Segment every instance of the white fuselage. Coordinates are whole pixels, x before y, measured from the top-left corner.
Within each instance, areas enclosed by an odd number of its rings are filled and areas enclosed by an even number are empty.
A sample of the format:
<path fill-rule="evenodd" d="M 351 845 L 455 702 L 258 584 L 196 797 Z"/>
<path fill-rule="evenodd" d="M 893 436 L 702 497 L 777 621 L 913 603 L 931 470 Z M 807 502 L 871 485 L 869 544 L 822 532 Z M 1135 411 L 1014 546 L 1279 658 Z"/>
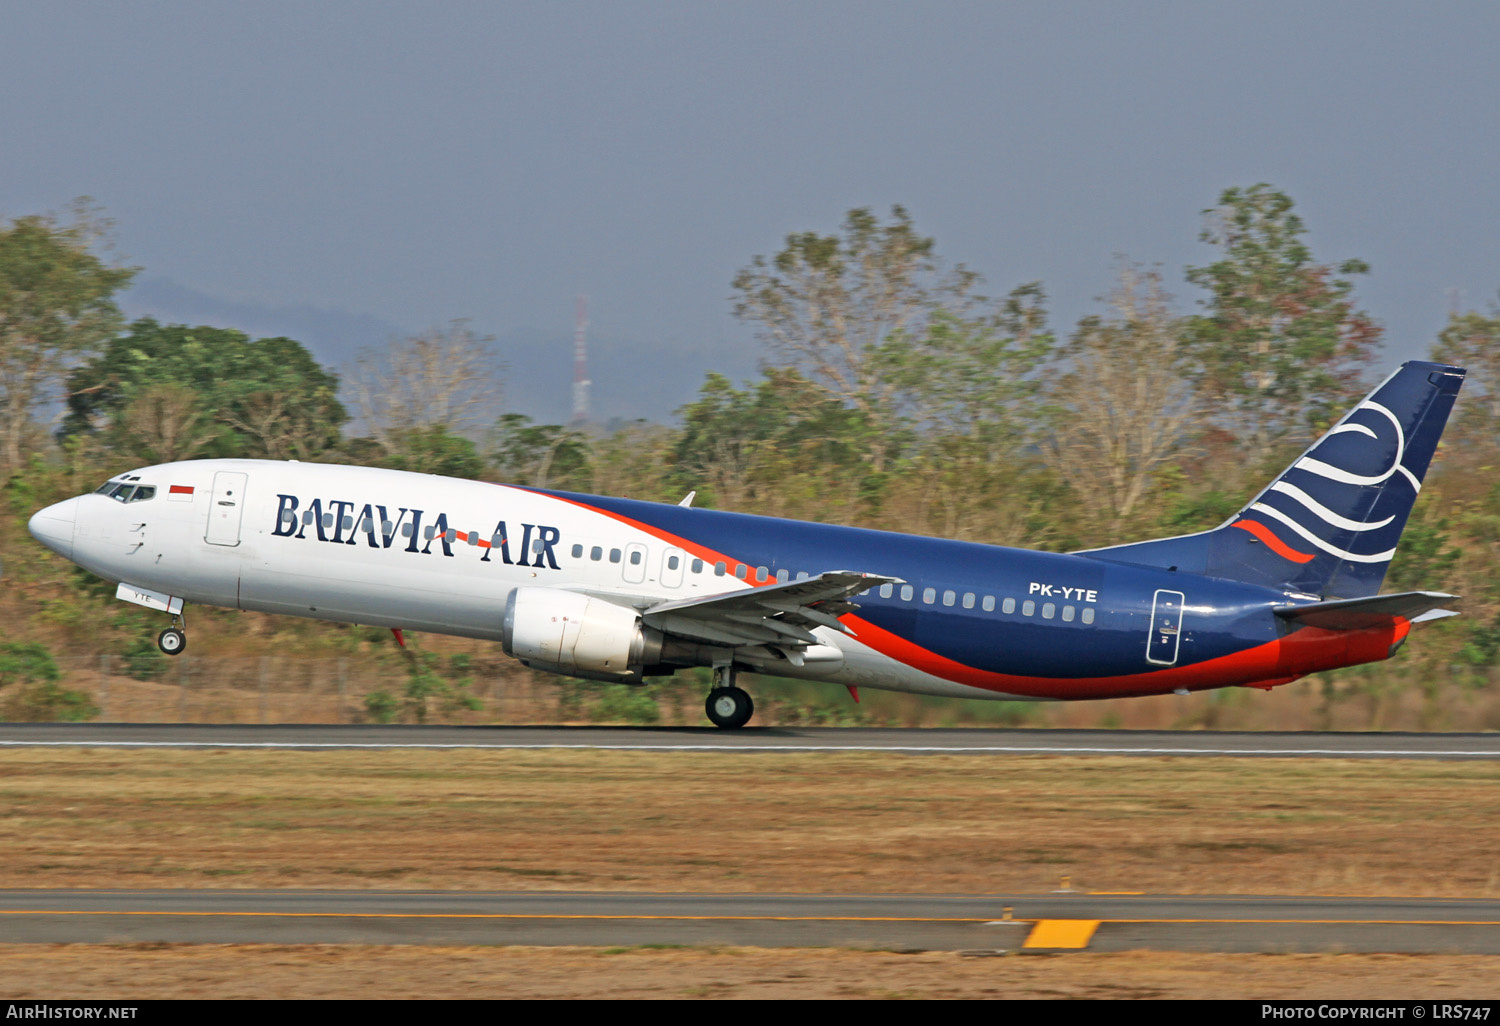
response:
<path fill-rule="evenodd" d="M 518 487 L 367 467 L 232 459 L 180 462 L 133 470 L 126 478 L 157 489 L 148 501 L 122 502 L 105 494 L 84 495 L 42 510 L 31 522 L 37 538 L 102 578 L 191 603 L 500 641 L 506 597 L 516 588 L 536 587 L 579 592 L 637 610 L 675 599 L 718 594 L 753 586 L 645 530 L 585 506 Z M 943 679 L 894 660 L 834 630 L 818 628 L 819 642 L 800 665 L 764 658 L 756 668 L 782 675 L 958 697 L 1000 698 L 1009 696 Z"/>

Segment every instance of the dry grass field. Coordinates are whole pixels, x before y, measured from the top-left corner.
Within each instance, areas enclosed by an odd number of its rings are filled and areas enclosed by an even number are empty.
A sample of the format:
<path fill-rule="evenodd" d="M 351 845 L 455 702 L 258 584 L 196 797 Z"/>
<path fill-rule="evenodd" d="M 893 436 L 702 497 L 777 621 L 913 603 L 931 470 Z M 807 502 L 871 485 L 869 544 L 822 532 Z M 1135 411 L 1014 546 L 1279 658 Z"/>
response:
<path fill-rule="evenodd" d="M 430 751 L 73 750 L 40 748 L 0 752 L 0 887 L 273 887 L 862 892 L 1040 892 L 1069 875 L 1077 888 L 1158 892 L 1500 896 L 1500 765 L 1406 761 L 932 756 L 842 754 Z M 223 997 L 704 997 L 1475 997 L 1495 993 L 1500 959 L 1477 956 L 1099 954 L 988 959 L 835 950 L 491 948 L 220 945 L 0 945 L 2 996 Z"/>
<path fill-rule="evenodd" d="M 1500 767 L 1490 762 L 941 756 L 849 754 L 440 751 L 69 750 L 40 748 L 0 752 L 0 887 L 351 887 L 572 890 L 1037 892 L 1051 889 L 1067 874 L 1079 888 L 1177 893 L 1370 893 L 1500 897 Z"/>
<path fill-rule="evenodd" d="M 713 998 L 791 999 L 1050 998 L 1111 999 L 1493 999 L 1500 990 L 1500 957 L 1307 954 L 1230 955 L 1141 952 L 974 958 L 943 952 L 908 954 L 822 949 L 710 949 L 360 946 L 354 945 L 0 945 L 0 996 L 13 999 L 280 998 L 318 999 Z"/>

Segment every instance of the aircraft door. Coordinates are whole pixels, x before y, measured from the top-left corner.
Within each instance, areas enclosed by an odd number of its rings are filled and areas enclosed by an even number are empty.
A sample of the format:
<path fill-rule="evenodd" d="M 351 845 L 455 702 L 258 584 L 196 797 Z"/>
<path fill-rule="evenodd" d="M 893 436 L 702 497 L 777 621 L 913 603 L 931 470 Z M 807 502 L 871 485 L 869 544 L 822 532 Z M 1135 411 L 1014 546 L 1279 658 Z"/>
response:
<path fill-rule="evenodd" d="M 664 586 L 673 588 L 680 587 L 683 580 L 686 555 L 683 550 L 676 548 L 669 548 L 664 551 L 660 580 Z"/>
<path fill-rule="evenodd" d="M 1166 666 L 1174 665 L 1178 658 L 1181 633 L 1183 608 L 1185 597 L 1181 592 L 1163 589 L 1155 591 L 1151 625 L 1146 658 L 1149 663 Z"/>
<path fill-rule="evenodd" d="M 205 540 L 212 545 L 235 546 L 240 545 L 240 532 L 247 478 L 246 473 L 222 471 L 215 473 Z"/>
<path fill-rule="evenodd" d="M 645 545 L 638 543 L 627 544 L 622 571 L 624 580 L 628 583 L 641 583 L 645 579 L 647 550 Z"/>

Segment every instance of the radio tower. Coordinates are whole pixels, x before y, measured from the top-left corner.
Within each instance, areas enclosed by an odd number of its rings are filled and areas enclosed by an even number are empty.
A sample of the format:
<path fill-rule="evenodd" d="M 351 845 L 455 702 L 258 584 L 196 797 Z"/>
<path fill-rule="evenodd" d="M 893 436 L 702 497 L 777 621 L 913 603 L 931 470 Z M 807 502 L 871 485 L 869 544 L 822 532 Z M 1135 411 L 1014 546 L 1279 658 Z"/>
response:
<path fill-rule="evenodd" d="M 572 413 L 572 424 L 579 425 L 589 421 L 589 387 L 591 383 L 587 376 L 586 355 L 587 298 L 584 294 L 577 297 L 574 345 L 574 377 L 572 391 L 573 406 Z"/>

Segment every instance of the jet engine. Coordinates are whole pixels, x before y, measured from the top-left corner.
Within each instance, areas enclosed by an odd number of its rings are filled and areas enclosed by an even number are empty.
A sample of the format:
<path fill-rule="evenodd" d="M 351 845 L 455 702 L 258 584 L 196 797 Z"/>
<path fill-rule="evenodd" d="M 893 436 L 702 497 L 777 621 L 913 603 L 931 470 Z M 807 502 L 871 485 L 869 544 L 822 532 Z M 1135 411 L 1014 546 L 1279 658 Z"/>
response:
<path fill-rule="evenodd" d="M 637 611 L 582 594 L 551 589 L 524 587 L 513 590 L 507 599 L 502 625 L 502 649 L 529 667 L 565 675 L 623 683 L 641 683 L 646 668 L 662 663 L 662 633 L 642 625 Z"/>

